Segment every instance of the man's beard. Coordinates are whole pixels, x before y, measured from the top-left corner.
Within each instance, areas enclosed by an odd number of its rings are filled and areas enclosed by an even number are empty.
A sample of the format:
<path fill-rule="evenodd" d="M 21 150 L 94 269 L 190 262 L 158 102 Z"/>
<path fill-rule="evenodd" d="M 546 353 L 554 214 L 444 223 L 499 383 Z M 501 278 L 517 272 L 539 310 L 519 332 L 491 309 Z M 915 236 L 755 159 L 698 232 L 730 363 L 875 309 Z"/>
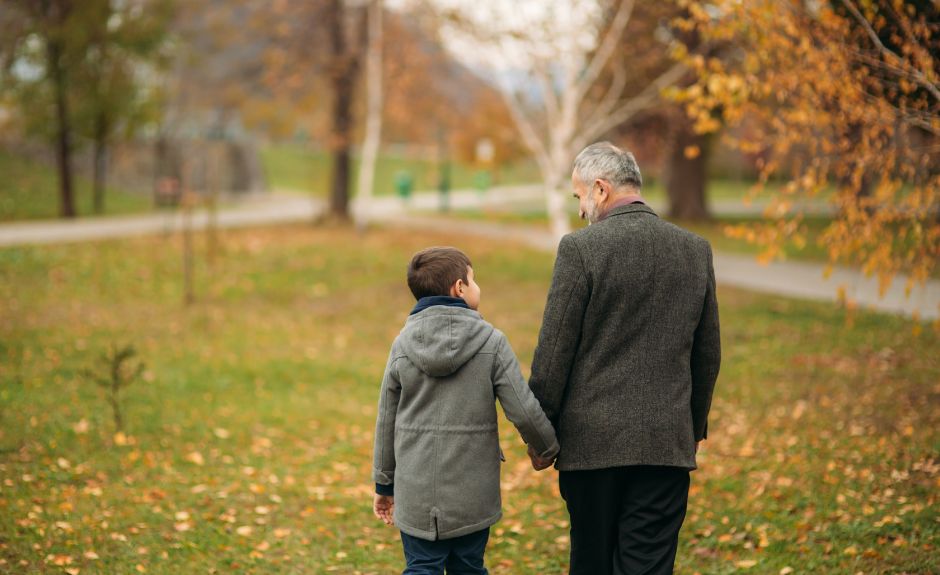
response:
<path fill-rule="evenodd" d="M 597 222 L 600 215 L 597 204 L 592 196 L 589 196 L 587 200 L 587 207 L 584 212 L 582 217 L 588 221 L 589 225 Z"/>

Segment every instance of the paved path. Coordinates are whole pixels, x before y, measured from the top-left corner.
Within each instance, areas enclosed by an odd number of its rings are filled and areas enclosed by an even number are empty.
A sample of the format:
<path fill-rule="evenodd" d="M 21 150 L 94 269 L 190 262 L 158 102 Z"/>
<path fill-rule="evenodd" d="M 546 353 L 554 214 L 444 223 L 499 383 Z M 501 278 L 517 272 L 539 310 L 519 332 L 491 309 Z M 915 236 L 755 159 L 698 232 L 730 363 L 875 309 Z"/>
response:
<path fill-rule="evenodd" d="M 820 263 L 783 261 L 762 265 L 752 256 L 715 252 L 716 279 L 719 283 L 760 292 L 806 299 L 833 301 L 837 299 L 839 287 L 844 287 L 846 298 L 864 308 L 916 317 L 925 320 L 940 320 L 940 280 L 929 280 L 925 285 L 916 287 L 908 298 L 903 289 L 908 279 L 904 276 L 897 277 L 883 298 L 879 297 L 877 278 L 867 278 L 859 271 L 843 267 L 835 268 L 828 279 L 824 278 L 824 266 Z M 554 253 L 556 244 L 550 233 L 536 228 L 441 218 L 398 215 L 386 220 L 389 225 L 411 229 L 419 229 L 453 233 L 458 231 L 495 239 L 505 239 Z"/>
<path fill-rule="evenodd" d="M 904 295 L 905 277 L 896 278 L 886 296 L 879 299 L 877 281 L 853 269 L 838 268 L 825 280 L 821 263 L 777 262 L 762 266 L 751 256 L 716 253 L 716 272 L 719 283 L 757 291 L 793 297 L 835 301 L 839 286 L 845 286 L 846 297 L 864 307 L 931 320 L 940 319 L 940 281 L 932 280 L 914 289 L 909 298 Z M 59 243 L 176 232 L 182 227 L 182 214 L 169 212 L 160 214 L 30 222 L 0 225 L 0 246 Z M 369 202 L 367 216 L 392 226 L 452 233 L 456 231 L 517 242 L 550 252 L 555 250 L 556 244 L 549 232 L 533 227 L 412 215 L 399 198 L 378 196 Z M 218 226 L 230 228 L 312 220 L 325 211 L 324 201 L 293 195 L 249 197 L 235 207 L 219 209 Z M 453 209 L 488 207 L 510 209 L 538 202 L 542 195 L 539 186 L 521 186 L 510 188 L 494 188 L 482 197 L 474 190 L 457 190 L 450 194 L 449 203 Z M 434 210 L 440 206 L 438 194 L 429 192 L 414 194 L 407 207 L 413 210 Z M 209 215 L 202 211 L 195 213 L 193 223 L 197 229 L 205 228 Z M 761 206 L 752 206 L 734 213 L 759 214 Z M 366 211 L 354 202 L 353 211 L 361 215 Z M 651 201 L 653 209 L 662 210 L 663 206 Z"/>
<path fill-rule="evenodd" d="M 73 220 L 45 220 L 0 224 L 0 246 L 29 245 L 73 242 L 176 232 L 182 228 L 183 216 L 178 209 L 161 213 L 120 216 L 86 217 Z M 326 205 L 324 200 L 295 194 L 274 194 L 243 198 L 236 206 L 220 208 L 218 212 L 218 226 L 225 228 L 233 228 L 291 222 L 312 221 L 324 212 Z M 478 208 L 482 206 L 495 206 L 511 209 L 513 205 L 529 203 L 541 196 L 540 186 L 517 186 L 491 189 L 482 199 L 475 190 L 456 190 L 449 195 L 449 206 L 454 209 Z M 370 201 L 370 213 L 377 219 L 404 212 L 406 208 L 425 211 L 439 209 L 440 203 L 439 194 L 432 192 L 416 193 L 406 204 L 396 197 L 380 196 Z M 193 217 L 194 229 L 205 229 L 210 215 L 204 210 L 195 210 Z M 362 209 L 354 200 L 352 211 L 362 213 Z"/>

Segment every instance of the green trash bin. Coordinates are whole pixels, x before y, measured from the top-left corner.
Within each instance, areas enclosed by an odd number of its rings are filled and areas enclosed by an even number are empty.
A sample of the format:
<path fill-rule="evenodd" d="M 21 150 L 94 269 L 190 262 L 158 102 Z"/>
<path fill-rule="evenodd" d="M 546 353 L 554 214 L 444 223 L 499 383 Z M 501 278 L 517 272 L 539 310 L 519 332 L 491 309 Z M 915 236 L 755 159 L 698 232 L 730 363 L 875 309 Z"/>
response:
<path fill-rule="evenodd" d="M 411 196 L 413 189 L 413 176 L 408 170 L 400 170 L 395 177 L 395 186 L 397 195 L 404 201 L 407 202 Z"/>
<path fill-rule="evenodd" d="M 492 181 L 490 172 L 487 170 L 478 170 L 474 176 L 474 185 L 479 195 L 483 196 L 487 190 L 491 187 Z"/>

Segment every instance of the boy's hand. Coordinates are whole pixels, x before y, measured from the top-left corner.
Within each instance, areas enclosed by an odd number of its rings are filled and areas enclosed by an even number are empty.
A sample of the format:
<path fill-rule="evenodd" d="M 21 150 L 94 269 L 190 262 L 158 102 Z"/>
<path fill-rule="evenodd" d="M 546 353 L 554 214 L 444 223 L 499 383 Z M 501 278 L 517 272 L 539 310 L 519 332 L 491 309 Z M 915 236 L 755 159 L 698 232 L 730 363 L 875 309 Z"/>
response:
<path fill-rule="evenodd" d="M 383 521 L 387 525 L 393 525 L 394 496 L 389 496 L 374 494 L 373 509 L 375 516 Z"/>
<path fill-rule="evenodd" d="M 528 446 L 527 452 L 530 458 L 533 468 L 537 471 L 541 471 L 549 467 L 553 464 L 554 460 L 552 459 L 543 459 L 535 452 L 531 446 Z"/>

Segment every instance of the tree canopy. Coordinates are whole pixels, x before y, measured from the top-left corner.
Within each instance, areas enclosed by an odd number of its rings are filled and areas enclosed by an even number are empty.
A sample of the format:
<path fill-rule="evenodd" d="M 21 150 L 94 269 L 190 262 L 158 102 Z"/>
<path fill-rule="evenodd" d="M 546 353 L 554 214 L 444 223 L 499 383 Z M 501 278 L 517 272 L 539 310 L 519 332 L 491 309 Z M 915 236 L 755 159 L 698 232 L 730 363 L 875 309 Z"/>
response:
<path fill-rule="evenodd" d="M 784 185 L 754 190 L 770 197 L 766 223 L 731 229 L 732 233 L 766 245 L 765 258 L 779 255 L 785 239 L 804 239 L 801 206 L 812 199 L 829 201 L 836 216 L 821 237 L 832 263 L 851 263 L 879 277 L 882 293 L 900 273 L 908 274 L 908 289 L 929 277 L 940 257 L 940 85 L 937 66 L 940 43 L 937 28 L 940 12 L 935 3 L 882 0 L 857 4 L 851 0 L 815 3 L 719 0 L 707 8 L 689 1 L 689 16 L 679 25 L 698 32 L 705 41 L 734 45 L 733 57 L 711 58 L 686 54 L 684 60 L 697 72 L 698 82 L 679 93 L 702 132 L 716 131 L 726 124 L 733 143 L 742 150 L 759 156 L 762 185 L 775 178 Z"/>

